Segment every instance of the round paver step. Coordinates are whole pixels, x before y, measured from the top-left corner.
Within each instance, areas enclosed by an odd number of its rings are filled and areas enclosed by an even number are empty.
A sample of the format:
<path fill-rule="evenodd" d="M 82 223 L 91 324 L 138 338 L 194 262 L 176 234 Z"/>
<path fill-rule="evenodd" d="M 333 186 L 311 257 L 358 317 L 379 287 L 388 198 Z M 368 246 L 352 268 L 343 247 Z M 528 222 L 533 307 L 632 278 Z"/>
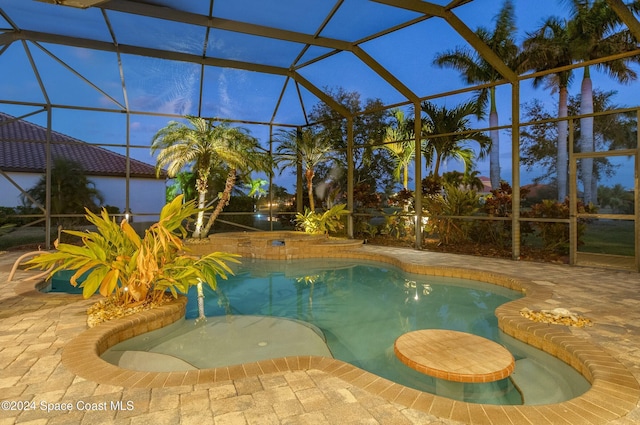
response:
<path fill-rule="evenodd" d="M 428 329 L 414 331 L 401 335 L 394 344 L 394 351 L 397 357 L 406 365 L 420 372 L 438 378 L 458 382 L 471 382 L 476 383 L 496 381 L 508 377 L 513 371 L 515 367 L 515 360 L 511 353 L 501 345 L 495 342 L 479 336 L 458 331 L 435 329 Z"/>

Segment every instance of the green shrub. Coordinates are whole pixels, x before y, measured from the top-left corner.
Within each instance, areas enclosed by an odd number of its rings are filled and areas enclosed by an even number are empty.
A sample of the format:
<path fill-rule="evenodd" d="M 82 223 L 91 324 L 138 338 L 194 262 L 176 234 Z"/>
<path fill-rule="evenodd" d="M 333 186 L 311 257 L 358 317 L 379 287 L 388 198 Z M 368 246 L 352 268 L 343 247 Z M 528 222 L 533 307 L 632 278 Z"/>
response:
<path fill-rule="evenodd" d="M 380 230 L 380 234 L 389 236 L 395 239 L 400 239 L 405 240 L 413 237 L 415 230 L 415 219 L 413 214 L 409 215 L 402 211 L 394 211 L 393 213 L 384 215 L 385 222 Z"/>
<path fill-rule="evenodd" d="M 16 213 L 14 209 L 10 207 L 6 207 L 0 206 L 0 226 L 6 224 L 11 223 L 12 221 L 10 216 L 14 215 Z"/>
<path fill-rule="evenodd" d="M 474 190 L 470 190 L 462 189 L 458 186 L 444 183 L 443 188 L 444 194 L 431 195 L 424 198 L 423 205 L 429 218 L 427 225 L 425 230 L 430 233 L 437 234 L 441 243 L 445 245 L 464 242 L 469 240 L 469 234 L 474 225 L 472 221 L 456 218 L 448 217 L 451 216 L 471 216 L 479 210 L 479 197 Z"/>
<path fill-rule="evenodd" d="M 307 233 L 314 234 L 328 234 L 332 232 L 336 232 L 344 228 L 342 217 L 351 213 L 345 209 L 346 205 L 344 204 L 338 204 L 323 213 L 317 213 L 305 208 L 305 213 L 298 213 L 296 216 L 297 227 Z"/>
<path fill-rule="evenodd" d="M 546 251 L 564 254 L 568 254 L 570 245 L 569 224 L 565 223 L 541 222 L 531 222 L 531 227 L 536 230 L 536 235 L 540 237 L 543 247 Z M 546 200 L 531 206 L 530 211 L 522 215 L 528 217 L 562 219 L 568 219 L 570 216 L 570 206 L 568 198 L 563 204 L 553 200 Z M 579 219 L 577 226 L 578 245 L 582 244 L 582 238 L 586 230 L 587 219 Z M 579 213 L 594 213 L 598 211 L 592 205 L 586 206 L 581 202 L 578 202 L 577 209 Z"/>
<path fill-rule="evenodd" d="M 405 212 L 413 209 L 414 201 L 414 193 L 407 189 L 403 189 L 391 196 L 390 196 L 388 200 L 389 206 L 402 208 Z"/>
<path fill-rule="evenodd" d="M 503 249 L 510 248 L 512 241 L 512 224 L 511 220 L 499 220 L 489 221 L 483 220 L 475 223 L 475 228 L 472 233 L 472 237 L 475 242 L 490 244 Z M 508 218 L 512 217 L 513 199 L 513 191 L 511 186 L 507 182 L 502 181 L 499 188 L 492 190 L 483 200 L 481 211 L 490 217 L 497 217 Z M 520 187 L 520 198 L 521 204 L 524 202 L 529 192 L 527 188 Z M 521 234 L 528 234 L 532 231 L 528 223 L 521 223 Z"/>

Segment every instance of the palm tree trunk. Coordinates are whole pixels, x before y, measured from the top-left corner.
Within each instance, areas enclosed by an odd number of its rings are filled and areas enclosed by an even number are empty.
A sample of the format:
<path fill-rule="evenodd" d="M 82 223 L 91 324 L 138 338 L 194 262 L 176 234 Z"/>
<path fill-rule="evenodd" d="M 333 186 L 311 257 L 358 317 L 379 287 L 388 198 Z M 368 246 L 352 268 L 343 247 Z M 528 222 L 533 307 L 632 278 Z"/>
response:
<path fill-rule="evenodd" d="M 559 87 L 559 106 L 558 117 L 560 120 L 557 124 L 558 139 L 557 142 L 557 163 L 556 161 L 557 176 L 558 202 L 563 203 L 567 195 L 568 171 L 568 121 L 562 119 L 568 117 L 568 91 L 566 86 Z"/>
<path fill-rule="evenodd" d="M 206 196 L 207 190 L 201 191 L 200 185 L 197 186 L 199 187 L 198 194 L 199 194 L 198 199 L 198 207 L 199 209 L 196 221 L 195 229 L 192 236 L 194 238 L 198 238 L 198 239 L 202 237 L 202 231 L 204 220 L 204 209 L 206 206 Z"/>
<path fill-rule="evenodd" d="M 403 167 L 403 187 L 406 191 L 408 188 L 408 166 L 406 165 L 404 166 Z"/>
<path fill-rule="evenodd" d="M 435 164 L 434 166 L 433 175 L 437 178 L 439 178 L 439 171 L 441 159 L 440 153 L 438 152 L 436 152 Z"/>
<path fill-rule="evenodd" d="M 236 177 L 236 170 L 237 169 L 233 168 L 229 170 L 225 184 L 224 190 L 220 197 L 220 199 L 214 210 L 208 220 L 206 225 L 203 230 L 202 235 L 207 236 L 213 224 L 224 208 L 229 202 L 232 190 L 235 185 Z"/>
<path fill-rule="evenodd" d="M 496 189 L 500 187 L 500 171 L 499 148 L 499 130 L 496 129 L 490 130 L 491 146 L 489 154 L 490 158 L 490 178 L 492 189 Z M 489 127 L 498 127 L 498 115 L 496 106 L 495 87 L 490 88 L 491 102 L 489 120 Z"/>
<path fill-rule="evenodd" d="M 584 75 L 581 87 L 580 115 L 593 114 L 593 97 L 592 84 L 588 65 L 584 69 Z M 592 203 L 593 158 L 581 158 L 581 170 L 584 193 L 583 196 L 583 202 L 586 204 Z M 594 148 L 593 131 L 593 117 L 580 118 L 580 149 L 582 153 L 593 152 Z"/>
<path fill-rule="evenodd" d="M 202 281 L 198 280 L 197 286 L 198 300 L 198 318 L 196 321 L 198 322 L 206 319 L 205 311 L 204 306 L 204 295 Z"/>
<path fill-rule="evenodd" d="M 307 182 L 307 187 L 309 199 L 310 207 L 310 209 L 313 213 L 315 210 L 315 202 L 313 192 L 312 179 L 313 181 L 314 171 L 311 169 L 307 169 L 305 173 Z"/>
<path fill-rule="evenodd" d="M 199 211 L 197 216 L 195 228 L 194 232 L 192 236 L 198 239 L 202 237 L 202 230 L 204 222 L 204 210 L 206 206 L 206 196 L 208 191 L 209 169 L 199 167 L 197 170 L 196 185 L 196 189 L 198 193 L 198 207 Z"/>

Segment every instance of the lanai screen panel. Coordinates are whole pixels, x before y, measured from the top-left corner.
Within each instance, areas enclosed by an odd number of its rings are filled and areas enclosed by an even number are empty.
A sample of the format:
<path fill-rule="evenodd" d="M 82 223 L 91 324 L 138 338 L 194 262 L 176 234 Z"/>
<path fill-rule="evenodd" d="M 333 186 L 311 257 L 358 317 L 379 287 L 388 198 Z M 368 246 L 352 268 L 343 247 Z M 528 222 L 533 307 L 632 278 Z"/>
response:
<path fill-rule="evenodd" d="M 3 110 L 17 116 L 52 108 L 52 127 L 93 143 L 129 145 L 142 155 L 156 130 L 185 114 L 247 122 L 251 125 L 307 125 L 312 108 L 320 102 L 332 102 L 330 95 L 339 88 L 360 93 L 362 99 L 380 99 L 382 103 L 402 106 L 409 114 L 415 101 L 425 99 L 450 107 L 475 96 L 474 82 L 465 81 L 460 72 L 433 64 L 435 54 L 458 48 L 483 48 L 469 35 L 481 27 L 491 30 L 504 3 L 485 0 L 422 1 L 377 0 L 209 0 L 162 0 L 140 1 L 114 0 L 63 0 L 54 4 L 48 0 L 0 0 L 0 67 L 10 70 L 0 82 L 0 102 Z M 538 96 L 552 109 L 556 100 L 547 88 L 532 88 L 531 81 L 506 71 L 496 90 L 500 127 L 508 127 L 514 121 L 511 84 L 514 77 L 521 79 L 519 104 Z M 531 2 L 514 1 L 518 43 L 550 15 L 569 18 L 567 5 L 555 0 Z M 102 130 L 100 125 L 93 126 L 94 135 L 83 130 L 91 125 L 73 125 L 71 112 L 82 110 L 129 117 L 114 121 L 115 132 Z M 620 92 L 615 102 L 622 107 L 638 104 L 632 90 L 613 84 L 608 75 L 592 70 L 593 87 Z M 511 140 L 507 129 L 502 129 L 500 153 L 505 179 L 510 177 Z M 264 147 L 268 144 L 268 130 L 255 131 Z M 26 118 L 47 123 L 38 112 Z M 475 128 L 489 127 L 486 119 L 476 123 Z M 575 96 L 580 89 L 575 81 L 570 94 Z M 488 172 L 486 163 L 478 163 L 483 175 Z M 582 75 L 576 68 L 576 82 Z"/>

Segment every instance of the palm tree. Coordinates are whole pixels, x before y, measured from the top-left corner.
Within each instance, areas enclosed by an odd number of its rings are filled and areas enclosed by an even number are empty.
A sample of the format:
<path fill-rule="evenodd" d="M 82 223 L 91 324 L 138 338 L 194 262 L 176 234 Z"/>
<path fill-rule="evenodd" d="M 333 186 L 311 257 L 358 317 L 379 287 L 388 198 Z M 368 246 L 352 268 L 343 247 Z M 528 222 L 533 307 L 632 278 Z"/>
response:
<path fill-rule="evenodd" d="M 600 186 L 598 189 L 600 202 L 602 207 L 610 207 L 613 213 L 633 214 L 633 207 L 634 199 L 633 190 L 626 190 L 621 184 L 617 184 L 612 187 L 606 186 Z"/>
<path fill-rule="evenodd" d="M 569 6 L 572 18 L 568 24 L 569 33 L 575 48 L 576 59 L 587 61 L 601 58 L 637 49 L 637 42 L 628 30 L 618 31 L 621 21 L 618 16 L 609 6 L 606 0 L 562 0 Z M 621 83 L 628 83 L 637 78 L 637 74 L 628 66 L 631 61 L 640 62 L 640 58 L 635 56 L 630 58 L 620 58 L 596 65 Z M 581 163 L 581 171 L 584 188 L 584 203 L 597 202 L 596 195 L 597 180 L 593 178 L 594 168 L 594 162 L 592 158 L 582 158 Z M 580 115 L 588 115 L 593 113 L 593 90 L 590 75 L 590 67 L 585 65 L 581 88 L 581 94 Z M 580 119 L 580 146 L 581 152 L 594 152 L 593 117 L 585 117 Z M 635 0 L 628 6 L 635 12 L 640 11 L 640 1 Z"/>
<path fill-rule="evenodd" d="M 302 164 L 306 181 L 310 207 L 311 212 L 315 211 L 315 203 L 313 189 L 313 180 L 316 168 L 319 164 L 330 161 L 335 159 L 331 156 L 332 148 L 330 141 L 311 129 L 282 131 L 277 134 L 275 139 L 279 144 L 275 152 L 274 161 L 283 168 L 288 165 L 296 166 Z"/>
<path fill-rule="evenodd" d="M 426 164 L 433 167 L 431 175 L 438 178 L 441 162 L 447 158 L 457 158 L 465 164 L 465 173 L 472 168 L 475 155 L 473 149 L 461 143 L 465 141 L 474 141 L 478 143 L 480 148 L 478 158 L 484 158 L 491 147 L 491 139 L 482 132 L 474 130 L 469 126 L 469 117 L 476 114 L 477 106 L 475 102 L 468 102 L 449 110 L 446 106 L 439 107 L 428 101 L 424 101 L 421 105 L 422 110 L 426 115 L 423 137 L 426 141 L 422 148 Z"/>
<path fill-rule="evenodd" d="M 250 179 L 246 182 L 245 187 L 250 190 L 247 196 L 252 197 L 258 199 L 267 194 L 267 191 L 262 187 L 268 184 L 267 180 L 260 178 L 255 179 Z"/>
<path fill-rule="evenodd" d="M 82 166 L 74 161 L 63 157 L 53 158 L 53 164 L 51 172 L 51 214 L 55 215 L 64 214 L 85 214 L 85 208 L 96 213 L 104 200 L 102 195 L 96 187 L 94 182 L 88 179 Z M 46 179 L 43 175 L 34 186 L 26 191 L 30 198 L 45 206 L 46 196 Z M 72 223 L 75 219 L 57 218 L 58 223 Z M 29 198 L 23 194 L 22 199 L 24 205 L 30 204 Z"/>
<path fill-rule="evenodd" d="M 394 171 L 394 178 L 402 182 L 404 190 L 408 189 L 408 168 L 415 155 L 415 143 L 411 140 L 413 137 L 413 132 L 409 127 L 409 121 L 405 119 L 404 112 L 398 108 L 391 110 L 393 122 L 386 128 L 383 143 L 380 148 L 385 149 L 390 153 L 396 164 Z"/>
<path fill-rule="evenodd" d="M 496 25 L 492 32 L 481 26 L 475 31 L 476 35 L 500 57 L 506 65 L 514 69 L 518 68 L 519 54 L 519 49 L 515 41 L 515 17 L 514 8 L 511 0 L 506 0 L 496 19 Z M 434 61 L 436 65 L 452 68 L 459 71 L 467 84 L 480 84 L 500 81 L 504 77 L 498 72 L 476 51 L 464 46 L 459 46 L 454 49 L 437 55 Z M 499 123 L 496 102 L 495 86 L 479 89 L 477 96 L 477 114 L 480 119 L 488 103 L 490 103 L 489 124 L 492 128 L 497 127 Z M 491 184 L 494 189 L 498 188 L 500 184 L 499 143 L 499 130 L 491 130 L 490 171 Z"/>
<path fill-rule="evenodd" d="M 549 17 L 538 30 L 533 33 L 529 34 L 523 45 L 528 68 L 538 71 L 555 68 L 560 68 L 572 64 L 575 56 L 573 43 L 569 35 L 566 21 L 553 17 Z M 552 94 L 557 91 L 559 96 L 558 107 L 557 138 L 557 159 L 556 164 L 558 193 L 557 198 L 558 202 L 564 202 L 567 195 L 568 179 L 568 123 L 566 119 L 568 115 L 568 88 L 573 76 L 571 69 L 551 74 L 535 77 L 532 84 L 537 87 L 544 83 L 546 88 L 551 88 Z"/>
<path fill-rule="evenodd" d="M 167 167 L 167 172 L 170 177 L 176 176 L 184 167 L 191 165 L 196 175 L 196 190 L 198 194 L 198 206 L 199 210 L 193 237 L 200 238 L 207 235 L 214 221 L 228 202 L 237 178 L 237 170 L 264 169 L 263 156 L 256 139 L 250 137 L 246 129 L 229 126 L 225 121 L 216 126 L 201 117 L 186 116 L 189 125 L 172 121 L 153 136 L 151 150 L 154 155 L 158 150 L 157 165 L 158 174 L 162 168 Z M 206 225 L 204 223 L 204 210 L 207 204 L 207 196 L 211 171 L 215 167 L 223 167 L 227 172 L 225 187 Z"/>
<path fill-rule="evenodd" d="M 484 185 L 479 175 L 479 171 L 475 170 L 467 170 L 463 173 L 454 170 L 443 174 L 442 179 L 443 183 L 451 185 L 459 188 L 463 188 L 469 190 L 473 190 L 480 191 L 484 189 Z"/>
<path fill-rule="evenodd" d="M 170 201 L 182 193 L 185 202 L 196 199 L 198 195 L 195 189 L 196 185 L 195 186 L 196 177 L 194 173 L 190 171 L 183 171 L 177 173 L 174 177 L 174 182 L 167 189 L 167 200 Z"/>

